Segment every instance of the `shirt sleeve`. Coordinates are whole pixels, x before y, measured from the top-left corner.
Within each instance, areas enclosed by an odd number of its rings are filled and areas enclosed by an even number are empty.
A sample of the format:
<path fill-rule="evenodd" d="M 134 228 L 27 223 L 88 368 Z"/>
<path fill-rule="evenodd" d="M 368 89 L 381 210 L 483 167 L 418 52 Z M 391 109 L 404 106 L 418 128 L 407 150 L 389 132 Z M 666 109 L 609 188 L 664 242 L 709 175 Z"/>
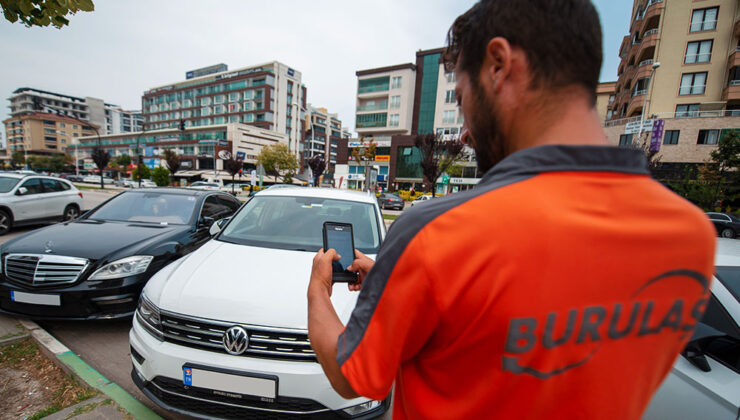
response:
<path fill-rule="evenodd" d="M 376 262 L 364 283 L 357 304 L 345 329 L 338 339 L 337 359 L 344 375 L 357 393 L 379 401 L 387 396 L 401 364 L 416 355 L 428 340 L 439 320 L 439 313 L 433 290 L 432 280 L 429 276 L 430 269 L 424 258 L 423 234 L 418 234 L 410 239 L 389 234 Z"/>

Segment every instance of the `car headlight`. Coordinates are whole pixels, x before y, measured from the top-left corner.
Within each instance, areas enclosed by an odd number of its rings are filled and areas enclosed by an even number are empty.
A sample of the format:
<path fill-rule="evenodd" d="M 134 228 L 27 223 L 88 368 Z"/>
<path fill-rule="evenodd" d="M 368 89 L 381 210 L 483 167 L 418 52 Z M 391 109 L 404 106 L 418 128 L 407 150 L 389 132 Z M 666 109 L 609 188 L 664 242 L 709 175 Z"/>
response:
<path fill-rule="evenodd" d="M 372 400 L 361 404 L 343 409 L 342 411 L 351 416 L 357 416 L 361 414 L 365 413 L 378 407 L 382 402 Z"/>
<path fill-rule="evenodd" d="M 145 329 L 156 338 L 163 341 L 163 334 L 159 309 L 147 299 L 143 292 L 141 293 L 136 312 L 136 316 L 138 320 Z"/>
<path fill-rule="evenodd" d="M 145 272 L 153 258 L 152 256 L 132 256 L 115 261 L 102 267 L 92 274 L 89 280 L 102 280 L 120 278 L 140 274 Z"/>

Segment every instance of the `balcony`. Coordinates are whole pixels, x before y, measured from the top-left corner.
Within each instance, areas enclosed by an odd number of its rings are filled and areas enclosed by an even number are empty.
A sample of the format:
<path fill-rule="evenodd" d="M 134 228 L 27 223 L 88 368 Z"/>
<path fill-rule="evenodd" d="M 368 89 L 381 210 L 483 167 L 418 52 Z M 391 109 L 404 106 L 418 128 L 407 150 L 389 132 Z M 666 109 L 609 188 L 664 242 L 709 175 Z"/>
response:
<path fill-rule="evenodd" d="M 733 33 L 735 37 L 740 37 L 740 18 L 737 18 L 739 19 L 735 22 L 734 27 Z"/>
<path fill-rule="evenodd" d="M 722 101 L 736 101 L 740 100 L 740 80 L 731 80 L 728 85 L 723 91 L 722 96 Z"/>
<path fill-rule="evenodd" d="M 388 104 L 389 103 L 385 102 L 384 103 L 374 104 L 367 104 L 362 106 L 358 106 L 357 108 L 357 112 L 379 111 L 388 109 Z"/>
<path fill-rule="evenodd" d="M 627 116 L 632 117 L 639 116 L 642 111 L 642 109 L 645 99 L 645 95 L 647 94 L 647 90 L 640 90 L 634 92 L 628 106 L 627 111 Z"/>
<path fill-rule="evenodd" d="M 737 47 L 733 53 L 729 56 L 728 63 L 728 68 L 732 68 L 738 66 L 740 66 L 740 47 Z"/>

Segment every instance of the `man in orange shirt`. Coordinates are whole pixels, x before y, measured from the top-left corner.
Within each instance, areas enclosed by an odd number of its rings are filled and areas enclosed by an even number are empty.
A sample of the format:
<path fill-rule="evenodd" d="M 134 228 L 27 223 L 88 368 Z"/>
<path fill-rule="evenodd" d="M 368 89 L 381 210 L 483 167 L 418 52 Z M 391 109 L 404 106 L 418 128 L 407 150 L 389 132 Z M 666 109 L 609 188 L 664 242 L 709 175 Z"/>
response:
<path fill-rule="evenodd" d="M 457 19 L 449 33 L 445 64 L 457 74 L 456 96 L 471 134 L 464 139 L 475 149 L 479 168 L 486 173 L 477 187 L 407 210 L 392 226 L 375 263 L 360 254 L 351 268 L 360 272 L 361 284 L 349 286 L 360 291 L 357 305 L 345 328 L 331 305 L 331 261 L 337 258 L 335 250 L 320 251 L 315 258 L 308 293 L 310 342 L 332 386 L 345 398 L 361 395 L 378 400 L 386 398 L 395 380 L 394 418 L 597 418 L 638 419 L 689 338 L 706 305 L 713 265 L 714 233 L 706 215 L 650 178 L 644 156 L 639 150 L 609 146 L 594 106 L 601 61 L 601 34 L 598 16 L 589 0 L 483 0 Z"/>

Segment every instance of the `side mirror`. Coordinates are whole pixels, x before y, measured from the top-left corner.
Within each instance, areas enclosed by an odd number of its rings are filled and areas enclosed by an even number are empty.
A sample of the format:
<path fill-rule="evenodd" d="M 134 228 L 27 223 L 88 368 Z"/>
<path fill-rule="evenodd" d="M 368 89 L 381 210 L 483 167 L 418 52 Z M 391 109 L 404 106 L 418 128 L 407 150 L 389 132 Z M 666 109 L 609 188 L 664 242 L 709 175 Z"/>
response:
<path fill-rule="evenodd" d="M 28 191 L 27 188 L 23 187 L 21 187 L 16 191 L 16 195 L 23 195 L 27 194 Z"/>
<path fill-rule="evenodd" d="M 204 217 L 206 216 L 202 217 L 201 218 L 198 224 L 199 227 L 210 227 L 214 224 L 215 220 L 214 218 L 210 217 Z"/>
<path fill-rule="evenodd" d="M 690 363 L 699 369 L 704 372 L 710 372 L 711 368 L 701 347 L 699 343 L 695 341 L 691 341 L 681 353 L 681 355 L 687 359 Z"/>
<path fill-rule="evenodd" d="M 228 222 L 231 218 L 229 216 L 228 218 L 224 218 L 219 220 L 212 224 L 209 230 L 210 236 L 214 236 L 219 233 Z"/>

